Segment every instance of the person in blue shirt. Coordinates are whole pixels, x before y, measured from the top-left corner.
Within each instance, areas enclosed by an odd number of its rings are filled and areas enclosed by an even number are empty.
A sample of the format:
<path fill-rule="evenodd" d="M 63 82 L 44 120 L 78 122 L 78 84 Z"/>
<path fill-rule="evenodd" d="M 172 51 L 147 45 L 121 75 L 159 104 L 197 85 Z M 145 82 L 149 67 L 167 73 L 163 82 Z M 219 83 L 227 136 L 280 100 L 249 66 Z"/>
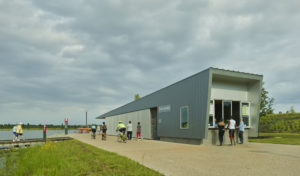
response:
<path fill-rule="evenodd" d="M 240 144 L 243 144 L 243 139 L 244 127 L 244 123 L 242 117 L 240 120 L 240 123 L 238 127 L 239 131 L 239 134 Z"/>
<path fill-rule="evenodd" d="M 92 136 L 95 140 L 96 134 L 96 125 L 94 123 L 91 128 L 92 132 Z"/>

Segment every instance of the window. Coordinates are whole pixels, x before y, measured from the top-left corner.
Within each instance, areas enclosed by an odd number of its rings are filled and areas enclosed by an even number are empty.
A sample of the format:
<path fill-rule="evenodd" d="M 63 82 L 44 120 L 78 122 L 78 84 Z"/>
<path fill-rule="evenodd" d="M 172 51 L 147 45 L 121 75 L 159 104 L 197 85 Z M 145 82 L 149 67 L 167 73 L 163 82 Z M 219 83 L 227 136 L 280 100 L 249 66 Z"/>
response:
<path fill-rule="evenodd" d="M 180 108 L 180 127 L 181 129 L 185 129 L 189 128 L 189 110 L 188 106 L 184 106 Z"/>

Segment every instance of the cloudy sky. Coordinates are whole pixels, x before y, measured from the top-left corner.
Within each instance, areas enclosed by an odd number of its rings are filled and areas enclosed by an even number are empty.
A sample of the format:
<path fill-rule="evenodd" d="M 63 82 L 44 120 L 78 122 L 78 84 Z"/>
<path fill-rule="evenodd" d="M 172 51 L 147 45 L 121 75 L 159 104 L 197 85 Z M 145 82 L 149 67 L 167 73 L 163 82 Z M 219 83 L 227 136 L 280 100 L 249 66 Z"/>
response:
<path fill-rule="evenodd" d="M 215 67 L 264 75 L 265 87 L 275 99 L 275 111 L 286 111 L 293 105 L 296 111 L 300 111 L 300 0 L 253 0 L 249 1 L 233 0 L 214 0 L 210 1 L 192 0 L 185 1 L 173 0 L 92 0 L 88 1 L 78 0 L 55 0 L 49 1 L 31 0 L 0 0 L 0 123 L 47 123 L 60 124 L 65 117 L 69 117 L 71 124 L 85 124 L 85 111 L 88 111 L 89 123 L 97 116 L 101 114 L 133 100 L 134 94 L 138 93 L 143 96 L 209 67 Z"/>

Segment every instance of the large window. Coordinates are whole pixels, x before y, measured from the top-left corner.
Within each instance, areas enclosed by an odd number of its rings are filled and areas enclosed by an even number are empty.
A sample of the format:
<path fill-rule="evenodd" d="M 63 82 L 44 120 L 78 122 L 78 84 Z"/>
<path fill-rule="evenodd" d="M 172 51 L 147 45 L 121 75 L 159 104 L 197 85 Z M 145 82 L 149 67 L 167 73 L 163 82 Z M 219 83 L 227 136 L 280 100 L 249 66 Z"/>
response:
<path fill-rule="evenodd" d="M 189 128 L 189 110 L 188 106 L 184 106 L 180 108 L 180 127 L 181 129 L 185 129 Z"/>

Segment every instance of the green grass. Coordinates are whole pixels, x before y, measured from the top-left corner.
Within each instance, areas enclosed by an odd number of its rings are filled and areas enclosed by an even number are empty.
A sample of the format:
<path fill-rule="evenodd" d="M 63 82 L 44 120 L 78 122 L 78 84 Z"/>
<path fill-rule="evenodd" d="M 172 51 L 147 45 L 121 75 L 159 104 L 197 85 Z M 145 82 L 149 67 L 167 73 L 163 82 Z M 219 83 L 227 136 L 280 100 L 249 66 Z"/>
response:
<path fill-rule="evenodd" d="M 249 142 L 269 143 L 280 144 L 300 145 L 300 133 L 259 133 L 260 137 L 265 137 L 267 138 L 249 139 Z"/>
<path fill-rule="evenodd" d="M 40 146 L 36 146 L 25 149 L 19 149 L 13 152 L 0 153 L 5 159 L 5 167 L 0 169 L 0 174 L 9 175 L 35 176 L 36 175 L 64 175 L 69 176 L 106 175 L 112 176 L 127 175 L 161 175 L 161 174 L 125 157 L 109 152 L 97 148 L 83 143 L 76 140 L 71 140 L 67 141 L 54 143 L 53 142 Z"/>

